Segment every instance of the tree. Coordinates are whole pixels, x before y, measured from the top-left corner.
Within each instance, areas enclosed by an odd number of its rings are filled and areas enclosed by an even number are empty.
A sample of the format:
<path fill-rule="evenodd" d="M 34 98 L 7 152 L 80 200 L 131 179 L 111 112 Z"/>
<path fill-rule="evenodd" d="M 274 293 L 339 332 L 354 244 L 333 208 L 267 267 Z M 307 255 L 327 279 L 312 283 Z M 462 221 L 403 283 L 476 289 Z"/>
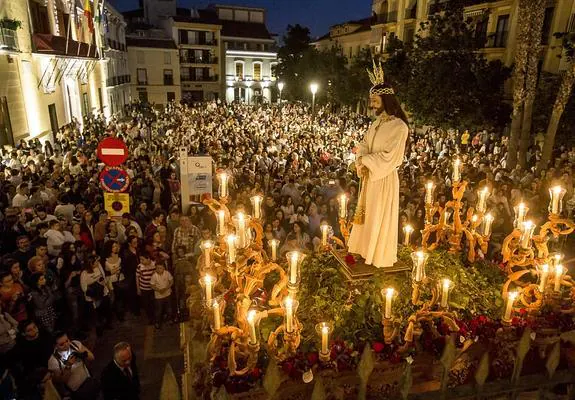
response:
<path fill-rule="evenodd" d="M 564 72 L 560 87 L 557 94 L 549 121 L 545 137 L 541 160 L 538 166 L 538 170 L 547 167 L 551 157 L 555 142 L 555 139 L 560 122 L 566 106 L 571 96 L 572 90 L 575 83 L 575 34 L 569 33 L 558 34 L 559 37 L 563 37 L 563 46 L 565 55 L 569 63 L 568 69 Z"/>
<path fill-rule="evenodd" d="M 515 55 L 513 101 L 512 119 L 510 137 L 508 146 L 507 167 L 514 168 L 519 158 L 521 165 L 525 166 L 525 156 L 530 140 L 533 104 L 537 86 L 538 64 L 545 7 L 545 0 L 520 0 L 518 20 L 519 30 Z M 518 151 L 520 137 L 521 139 L 521 147 Z"/>

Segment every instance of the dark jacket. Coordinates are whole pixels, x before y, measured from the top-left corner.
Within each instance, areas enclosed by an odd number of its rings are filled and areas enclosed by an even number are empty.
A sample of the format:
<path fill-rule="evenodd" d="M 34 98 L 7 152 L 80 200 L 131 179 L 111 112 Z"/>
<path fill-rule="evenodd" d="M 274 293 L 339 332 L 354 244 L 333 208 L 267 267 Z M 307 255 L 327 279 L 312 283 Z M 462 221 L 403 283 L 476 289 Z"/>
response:
<path fill-rule="evenodd" d="M 135 353 L 132 353 L 131 369 L 132 373 L 132 378 L 130 379 L 113 360 L 106 366 L 102 373 L 101 380 L 101 385 L 105 400 L 139 400 L 140 392 L 140 383 L 136 361 Z"/>

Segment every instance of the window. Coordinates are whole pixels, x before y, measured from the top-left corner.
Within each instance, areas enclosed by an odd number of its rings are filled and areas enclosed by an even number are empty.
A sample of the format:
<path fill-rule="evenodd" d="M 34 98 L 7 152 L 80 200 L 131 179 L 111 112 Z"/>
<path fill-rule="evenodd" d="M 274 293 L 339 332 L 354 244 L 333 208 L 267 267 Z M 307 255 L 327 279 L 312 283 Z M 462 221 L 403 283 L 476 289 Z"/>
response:
<path fill-rule="evenodd" d="M 180 79 L 183 81 L 190 81 L 190 68 L 186 67 L 187 68 L 181 68 L 180 73 Z"/>
<path fill-rule="evenodd" d="M 170 86 L 174 84 L 173 79 L 173 70 L 171 69 L 164 69 L 163 78 L 164 85 L 166 85 Z"/>
<path fill-rule="evenodd" d="M 262 79 L 261 75 L 262 68 L 262 64 L 258 62 L 255 62 L 253 65 L 253 80 L 258 81 L 259 81 Z"/>
<path fill-rule="evenodd" d="M 145 64 L 145 53 L 142 51 L 137 51 L 137 64 Z"/>
<path fill-rule="evenodd" d="M 179 43 L 182 44 L 188 44 L 188 35 L 186 30 L 179 29 L 181 30 L 178 31 L 179 35 Z"/>
<path fill-rule="evenodd" d="M 499 15 L 497 22 L 497 26 L 494 41 L 494 47 L 506 47 L 506 43 L 508 34 L 509 26 L 509 14 L 505 15 Z"/>
<path fill-rule="evenodd" d="M 478 20 L 475 27 L 474 37 L 476 45 L 479 48 L 484 48 L 487 40 L 488 18 L 483 18 L 479 20 Z"/>
<path fill-rule="evenodd" d="M 147 70 L 144 68 L 138 68 L 137 71 L 137 84 L 140 85 L 147 85 Z"/>
<path fill-rule="evenodd" d="M 32 0 L 30 0 L 29 3 L 32 22 L 34 33 L 44 33 L 49 34 L 51 33 L 50 28 L 48 17 L 48 12 L 47 7 L 40 4 Z"/>
<path fill-rule="evenodd" d="M 143 90 L 138 92 L 138 96 L 139 100 L 143 103 L 147 103 L 148 101 L 148 95 L 146 90 Z"/>
<path fill-rule="evenodd" d="M 89 102 L 88 95 L 87 93 L 83 93 L 83 104 L 82 102 L 83 109 L 84 113 L 83 111 L 84 116 L 88 116 L 90 111 L 90 107 Z"/>
<path fill-rule="evenodd" d="M 549 40 L 554 11 L 554 7 L 548 7 L 550 8 L 546 8 L 545 12 L 543 25 L 542 29 L 542 33 L 541 44 L 543 45 L 547 45 L 549 44 Z"/>
<path fill-rule="evenodd" d="M 169 52 L 164 52 L 164 64 L 171 64 L 171 53 Z"/>
<path fill-rule="evenodd" d="M 236 62 L 235 65 L 235 77 L 239 79 L 243 79 L 244 77 L 244 66 L 243 62 Z"/>
<path fill-rule="evenodd" d="M 167 92 L 167 100 L 168 104 L 170 102 L 174 102 L 175 100 L 175 92 Z"/>

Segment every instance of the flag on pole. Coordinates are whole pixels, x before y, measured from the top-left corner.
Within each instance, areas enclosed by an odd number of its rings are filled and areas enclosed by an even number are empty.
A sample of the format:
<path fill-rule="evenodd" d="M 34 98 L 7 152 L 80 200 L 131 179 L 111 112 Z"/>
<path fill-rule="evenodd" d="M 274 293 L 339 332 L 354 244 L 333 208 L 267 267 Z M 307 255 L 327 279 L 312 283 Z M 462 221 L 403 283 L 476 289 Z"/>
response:
<path fill-rule="evenodd" d="M 86 18 L 89 30 L 90 33 L 94 31 L 93 18 L 92 8 L 91 5 L 90 0 L 85 0 L 84 7 L 84 17 Z"/>

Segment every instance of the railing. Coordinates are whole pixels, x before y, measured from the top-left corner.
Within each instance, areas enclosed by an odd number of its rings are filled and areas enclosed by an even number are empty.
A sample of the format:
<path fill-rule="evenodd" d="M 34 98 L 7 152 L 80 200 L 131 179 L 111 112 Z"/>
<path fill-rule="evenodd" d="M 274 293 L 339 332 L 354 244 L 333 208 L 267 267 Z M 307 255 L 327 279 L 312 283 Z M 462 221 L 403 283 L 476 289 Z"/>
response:
<path fill-rule="evenodd" d="M 137 85 L 146 85 L 148 84 L 147 80 L 143 81 L 142 80 L 138 80 L 137 83 Z"/>
<path fill-rule="evenodd" d="M 188 57 L 180 56 L 180 63 L 183 64 L 218 64 L 218 57 Z"/>
<path fill-rule="evenodd" d="M 0 28 L 0 48 L 6 48 L 15 50 L 19 50 L 16 31 L 11 29 L 5 28 Z"/>
<path fill-rule="evenodd" d="M 193 45 L 212 46 L 216 46 L 218 45 L 218 41 L 217 39 L 213 39 L 211 40 L 206 40 L 180 41 L 181 46 L 182 45 Z"/>
<path fill-rule="evenodd" d="M 397 11 L 393 11 L 392 12 L 384 13 L 376 16 L 376 24 L 383 24 L 397 22 Z"/>
<path fill-rule="evenodd" d="M 131 77 L 128 73 L 127 75 L 120 75 L 112 77 L 107 78 L 106 83 L 107 87 L 130 83 L 131 79 Z"/>
<path fill-rule="evenodd" d="M 182 82 L 214 82 L 218 80 L 218 75 L 215 75 L 211 76 L 206 76 L 208 77 L 200 76 L 182 76 L 181 79 Z"/>
<path fill-rule="evenodd" d="M 109 48 L 121 51 L 126 51 L 126 46 L 125 44 L 115 40 L 109 38 L 108 37 L 107 42 Z"/>

